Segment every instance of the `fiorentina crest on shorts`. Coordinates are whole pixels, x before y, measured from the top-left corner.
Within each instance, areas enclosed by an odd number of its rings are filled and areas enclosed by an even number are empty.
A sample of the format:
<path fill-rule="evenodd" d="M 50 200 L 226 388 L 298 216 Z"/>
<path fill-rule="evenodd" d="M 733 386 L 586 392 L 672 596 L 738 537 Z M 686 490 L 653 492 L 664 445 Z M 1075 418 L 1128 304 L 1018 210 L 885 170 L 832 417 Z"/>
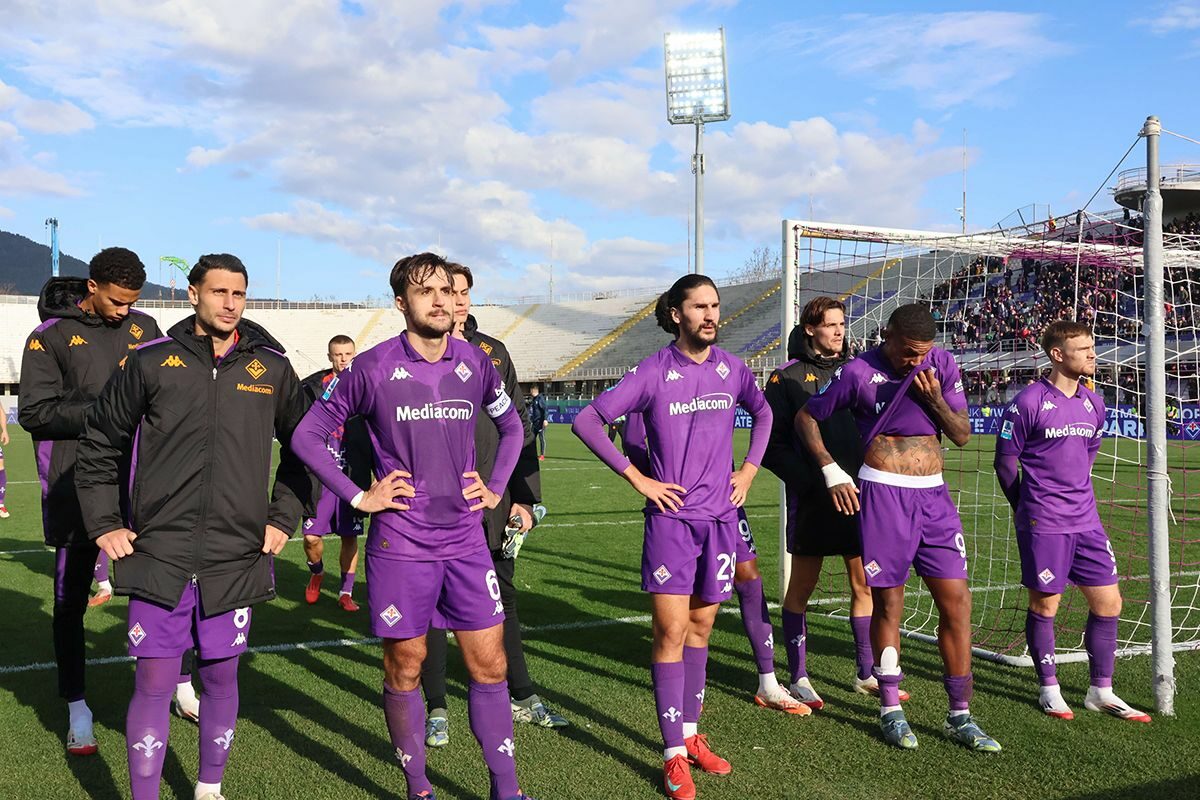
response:
<path fill-rule="evenodd" d="M 134 626 L 128 631 L 128 637 L 134 646 L 138 646 L 146 638 L 147 634 L 139 622 L 135 622 Z"/>
<path fill-rule="evenodd" d="M 873 578 L 879 575 L 882 571 L 882 569 L 879 565 L 876 560 L 873 560 L 864 566 L 864 569 L 869 576 Z"/>
<path fill-rule="evenodd" d="M 664 585 L 673 576 L 666 567 L 665 565 L 661 565 L 653 572 L 653 577 L 659 585 Z"/>
<path fill-rule="evenodd" d="M 1053 572 L 1047 568 L 1037 575 L 1042 584 L 1048 584 L 1054 580 L 1055 576 Z"/>
<path fill-rule="evenodd" d="M 463 362 L 459 362 L 454 371 L 457 376 L 465 383 L 471 376 L 473 374 L 469 367 Z"/>
<path fill-rule="evenodd" d="M 394 605 L 390 605 L 382 611 L 379 616 L 389 627 L 393 627 L 398 622 L 402 619 L 402 615 Z"/>
<path fill-rule="evenodd" d="M 724 380 L 729 376 L 730 370 L 726 363 L 722 361 L 716 368 L 715 370 L 719 377 Z"/>

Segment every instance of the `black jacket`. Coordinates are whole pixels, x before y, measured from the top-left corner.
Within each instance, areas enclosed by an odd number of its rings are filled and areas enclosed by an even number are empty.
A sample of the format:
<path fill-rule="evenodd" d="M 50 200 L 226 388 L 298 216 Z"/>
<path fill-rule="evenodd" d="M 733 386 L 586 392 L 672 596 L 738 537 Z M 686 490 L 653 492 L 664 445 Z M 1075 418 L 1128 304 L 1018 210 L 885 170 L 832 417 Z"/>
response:
<path fill-rule="evenodd" d="M 119 325 L 113 325 L 93 314 L 85 314 L 77 304 L 87 296 L 87 281 L 80 278 L 51 278 L 43 287 L 37 308 L 42 322 L 27 338 L 22 357 L 19 396 L 19 422 L 35 441 L 38 471 L 42 484 L 44 543 L 56 547 L 82 544 L 88 541 L 75 490 L 76 441 L 84 429 L 85 416 L 113 372 L 135 346 L 160 337 L 160 330 L 153 317 L 132 310 Z"/>
<path fill-rule="evenodd" d="M 529 415 L 530 423 L 533 433 L 536 434 L 542 429 L 547 418 L 547 407 L 545 397 L 540 394 L 529 399 Z"/>
<path fill-rule="evenodd" d="M 470 315 L 463 331 L 468 340 L 486 353 L 500 374 L 504 387 L 520 416 L 524 432 L 524 444 L 518 461 L 500 503 L 495 509 L 485 512 L 484 520 L 489 546 L 493 551 L 500 548 L 511 505 L 515 503 L 530 505 L 541 502 L 540 472 L 536 449 L 524 398 L 511 357 L 502 342 L 479 332 L 474 317 Z M 490 479 L 499 443 L 499 434 L 493 420 L 480 416 L 475 430 L 476 468 L 485 483 Z"/>
<path fill-rule="evenodd" d="M 361 489 L 369 489 L 372 481 L 373 458 L 368 429 L 365 422 L 361 417 L 356 416 L 348 420 L 341 434 L 341 442 L 344 461 L 343 471 Z M 329 378 L 333 373 L 331 369 L 317 371 L 301 382 L 304 412 L 324 393 Z M 324 488 L 314 474 L 312 478 L 311 504 L 304 511 L 305 518 L 315 516 L 315 507 Z M 362 517 L 366 515 L 355 511 L 355 516 Z"/>
<path fill-rule="evenodd" d="M 797 413 L 820 388 L 832 378 L 835 371 L 850 359 L 847 351 L 835 358 L 825 358 L 816 354 L 804 337 L 792 337 L 789 341 L 789 356 L 791 360 L 773 372 L 767 382 L 764 393 L 774 415 L 771 435 L 762 465 L 786 483 L 790 502 L 815 503 L 833 510 L 820 468 L 795 433 L 794 422 Z M 841 410 L 823 422 L 818 423 L 826 448 L 839 466 L 852 476 L 856 476 L 863 462 L 863 451 L 860 434 L 849 410 Z"/>
<path fill-rule="evenodd" d="M 307 475 L 286 446 L 304 411 L 299 382 L 281 347 L 260 327 L 244 318 L 238 327 L 239 340 L 218 364 L 214 358 L 211 337 L 194 335 L 194 316 L 172 326 L 167 337 L 138 348 L 111 380 L 89 414 L 79 447 L 76 484 L 88 533 L 93 539 L 125 525 L 117 509 L 118 455 L 136 441 L 136 475 L 133 481 L 131 527 L 137 534 L 133 553 L 113 565 L 117 593 L 131 594 L 173 607 L 194 575 L 198 582 L 205 614 L 216 614 L 274 597 L 273 559 L 261 551 L 268 522 L 290 534 L 295 530 L 310 490 Z M 273 432 L 283 445 L 271 504 L 267 506 Z"/>

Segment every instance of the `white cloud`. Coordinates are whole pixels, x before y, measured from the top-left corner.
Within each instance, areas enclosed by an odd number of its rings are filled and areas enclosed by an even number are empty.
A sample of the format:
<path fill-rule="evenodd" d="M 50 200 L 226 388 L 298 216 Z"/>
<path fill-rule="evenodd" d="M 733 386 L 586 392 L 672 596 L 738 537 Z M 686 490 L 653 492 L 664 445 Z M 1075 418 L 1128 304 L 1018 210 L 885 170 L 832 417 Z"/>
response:
<path fill-rule="evenodd" d="M 1016 75 L 1019 69 L 1028 70 L 1044 59 L 1068 53 L 1069 47 L 1046 36 L 1047 18 L 1040 14 L 984 11 L 878 15 L 852 14 L 818 24 L 790 23 L 779 27 L 772 42 L 775 47 L 822 57 L 831 69 L 864 77 L 880 87 L 912 89 L 922 105 L 945 107 L 971 101 L 993 102 L 996 90 Z"/>
<path fill-rule="evenodd" d="M 5 207 L 0 206 L 0 218 L 10 218 L 15 217 L 15 212 Z"/>
<path fill-rule="evenodd" d="M 24 128 L 36 133 L 49 134 L 70 134 L 94 128 L 93 118 L 73 103 L 66 101 L 56 102 L 44 100 L 31 100 L 15 108 L 14 120 Z"/>
<path fill-rule="evenodd" d="M 65 197 L 79 196 L 83 193 L 64 176 L 42 170 L 29 164 L 18 164 L 8 168 L 0 167 L 0 196 L 9 195 L 43 195 Z"/>
<path fill-rule="evenodd" d="M 1179 32 L 1200 30 L 1200 3 L 1194 2 L 1177 2 L 1166 5 L 1155 17 L 1139 19 L 1135 23 L 1149 28 L 1153 32 L 1160 35 L 1167 35 Z"/>

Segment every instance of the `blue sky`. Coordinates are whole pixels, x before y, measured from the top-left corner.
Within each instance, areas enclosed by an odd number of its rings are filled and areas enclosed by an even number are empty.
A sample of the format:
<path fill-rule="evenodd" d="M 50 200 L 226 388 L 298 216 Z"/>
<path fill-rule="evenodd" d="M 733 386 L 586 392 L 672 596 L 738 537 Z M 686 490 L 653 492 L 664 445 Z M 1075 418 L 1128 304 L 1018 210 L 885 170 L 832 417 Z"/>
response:
<path fill-rule="evenodd" d="M 281 254 L 285 297 L 354 299 L 386 292 L 386 272 L 398 256 L 433 248 L 476 269 L 478 301 L 544 293 L 551 263 L 559 293 L 667 283 L 686 269 L 692 196 L 691 127 L 665 123 L 661 35 L 668 30 L 727 29 L 732 119 L 706 129 L 706 268 L 718 276 L 738 269 L 756 246 L 778 247 L 780 218 L 808 216 L 810 196 L 816 219 L 886 226 L 957 230 L 964 127 L 968 132 L 968 224 L 984 228 L 1031 202 L 1065 213 L 1085 203 L 1133 140 L 1146 114 L 1157 113 L 1167 128 L 1199 139 L 1200 0 L 1142 3 L 807 3 L 664 0 L 576 0 L 572 2 L 301 0 L 286 4 L 256 0 L 111 0 L 107 3 L 6 0 L 0 35 L 0 228 L 48 242 L 43 219 L 57 216 L 63 250 L 86 260 L 102 244 L 135 248 L 156 279 L 158 256 L 233 251 L 251 268 L 251 295 L 274 296 L 276 252 Z M 1166 138 L 1163 159 L 1200 163 L 1200 146 Z M 1140 147 L 1125 167 L 1144 163 Z M 1112 206 L 1104 192 L 1091 208 Z"/>

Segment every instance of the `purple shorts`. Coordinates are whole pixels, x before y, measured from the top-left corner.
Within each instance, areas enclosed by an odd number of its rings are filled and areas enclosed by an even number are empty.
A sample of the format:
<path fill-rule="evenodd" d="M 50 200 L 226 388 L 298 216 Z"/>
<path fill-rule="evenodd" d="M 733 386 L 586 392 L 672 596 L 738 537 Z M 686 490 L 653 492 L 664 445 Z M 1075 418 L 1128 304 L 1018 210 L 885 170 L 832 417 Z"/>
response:
<path fill-rule="evenodd" d="M 718 603 L 728 599 L 732 594 L 739 536 L 736 522 L 672 518 L 662 514 L 646 514 L 642 567 L 642 588 L 646 592 L 695 596 L 708 603 Z"/>
<path fill-rule="evenodd" d="M 491 554 L 486 548 L 474 554 L 444 561 L 411 561 L 373 557 L 367 559 L 367 589 L 372 635 L 390 639 L 407 639 L 426 634 L 431 626 L 457 631 L 471 631 L 487 629 L 505 621 L 499 586 Z"/>
<path fill-rule="evenodd" d="M 862 558 L 868 586 L 884 588 L 899 586 L 906 582 L 911 566 L 920 577 L 963 579 L 968 578 L 966 546 L 958 513 L 945 484 L 920 488 L 898 486 L 869 479 L 860 472 L 859 479 Z M 910 476 L 890 476 L 898 480 Z"/>
<path fill-rule="evenodd" d="M 323 489 L 318 500 L 314 517 L 305 518 L 303 525 L 303 535 L 320 537 L 329 534 L 335 534 L 342 537 L 360 536 L 363 532 L 363 518 L 356 514 L 352 506 L 344 501 L 331 491 Z"/>
<path fill-rule="evenodd" d="M 745 512 L 744 508 L 738 508 L 738 536 L 736 540 L 736 564 L 757 560 L 757 551 L 752 531 Z"/>
<path fill-rule="evenodd" d="M 173 609 L 135 596 L 130 598 L 128 609 L 129 628 L 127 634 L 129 656 L 151 658 L 174 658 L 193 648 L 198 649 L 200 658 L 207 660 L 225 659 L 242 653 L 247 649 L 252 613 L 248 606 L 212 616 L 203 616 L 199 588 L 188 581 L 179 601 Z"/>
<path fill-rule="evenodd" d="M 1102 528 L 1070 533 L 1036 533 L 1018 529 L 1017 540 L 1022 566 L 1022 583 L 1025 587 L 1050 594 L 1062 594 L 1068 582 L 1077 586 L 1104 586 L 1116 584 L 1119 578 L 1115 556 L 1108 538 Z"/>

